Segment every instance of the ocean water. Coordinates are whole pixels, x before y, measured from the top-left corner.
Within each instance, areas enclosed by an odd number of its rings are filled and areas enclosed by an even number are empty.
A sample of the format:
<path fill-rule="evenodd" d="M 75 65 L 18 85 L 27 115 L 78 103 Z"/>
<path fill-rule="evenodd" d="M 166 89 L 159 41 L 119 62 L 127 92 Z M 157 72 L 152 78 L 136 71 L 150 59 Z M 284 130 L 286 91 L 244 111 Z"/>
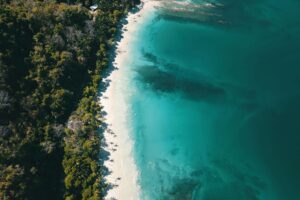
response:
<path fill-rule="evenodd" d="M 159 8 L 155 10 L 139 29 L 131 50 L 131 56 L 128 60 L 128 70 L 131 78 L 127 84 L 131 89 L 127 102 L 131 112 L 128 118 L 134 143 L 134 157 L 140 174 L 139 181 L 141 188 L 141 199 L 146 200 L 300 200 L 300 15 L 300 0 L 235 0 L 189 1 L 167 1 Z"/>

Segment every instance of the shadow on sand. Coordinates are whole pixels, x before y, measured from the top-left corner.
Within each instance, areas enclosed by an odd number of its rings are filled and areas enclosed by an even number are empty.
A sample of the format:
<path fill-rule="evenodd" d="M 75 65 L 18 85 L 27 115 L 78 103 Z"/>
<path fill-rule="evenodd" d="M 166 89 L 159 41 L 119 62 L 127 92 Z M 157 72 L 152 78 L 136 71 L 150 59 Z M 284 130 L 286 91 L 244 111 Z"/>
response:
<path fill-rule="evenodd" d="M 106 119 L 107 113 L 101 109 L 100 115 L 101 113 L 102 123 L 98 130 L 101 137 L 101 142 L 100 157 L 99 161 L 102 167 L 101 172 L 103 177 L 101 185 L 103 186 L 102 192 L 102 196 L 106 196 L 109 190 L 113 188 L 118 187 L 118 185 L 114 183 L 107 183 L 106 177 L 113 172 L 107 168 L 103 163 L 107 161 L 114 162 L 111 158 L 111 151 L 116 151 L 118 146 L 118 145 L 112 143 L 108 144 L 104 135 L 105 132 L 114 136 L 112 137 L 117 137 L 116 133 L 115 133 L 109 128 L 109 124 L 106 123 Z M 128 23 L 127 17 L 124 17 L 120 22 L 117 28 L 118 30 L 115 37 L 115 42 L 114 46 L 110 49 L 109 54 L 110 55 L 109 60 L 109 65 L 101 73 L 101 82 L 98 89 L 98 99 L 103 98 L 108 98 L 104 96 L 104 95 L 110 85 L 111 81 L 108 77 L 109 77 L 112 72 L 119 69 L 115 65 L 115 60 L 118 53 L 118 43 L 122 40 L 124 32 L 128 30 L 123 27 Z M 139 5 L 139 6 L 132 9 L 129 13 L 132 14 L 139 12 L 143 5 Z M 120 176 L 115 181 L 121 180 Z M 111 198 L 111 200 L 115 200 L 115 198 Z M 114 147 L 108 149 L 109 147 Z"/>

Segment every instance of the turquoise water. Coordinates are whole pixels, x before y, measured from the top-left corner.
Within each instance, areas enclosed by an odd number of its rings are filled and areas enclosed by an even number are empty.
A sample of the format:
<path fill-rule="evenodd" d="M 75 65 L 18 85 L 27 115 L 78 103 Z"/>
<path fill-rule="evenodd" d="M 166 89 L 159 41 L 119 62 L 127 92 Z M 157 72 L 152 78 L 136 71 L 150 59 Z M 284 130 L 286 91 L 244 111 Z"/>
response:
<path fill-rule="evenodd" d="M 139 183 L 141 185 L 142 199 L 151 200 L 293 200 L 300 200 L 300 40 L 300 0 L 218 0 L 209 6 L 199 7 L 194 6 L 204 5 L 205 1 L 191 1 L 183 6 L 184 11 L 173 12 L 176 4 L 155 11 L 139 30 L 138 37 L 133 45 L 133 52 L 129 68 L 133 78 L 129 86 L 135 90 L 128 103 L 131 108 L 132 117 L 130 121 L 133 131 L 135 161 L 140 172 Z"/>

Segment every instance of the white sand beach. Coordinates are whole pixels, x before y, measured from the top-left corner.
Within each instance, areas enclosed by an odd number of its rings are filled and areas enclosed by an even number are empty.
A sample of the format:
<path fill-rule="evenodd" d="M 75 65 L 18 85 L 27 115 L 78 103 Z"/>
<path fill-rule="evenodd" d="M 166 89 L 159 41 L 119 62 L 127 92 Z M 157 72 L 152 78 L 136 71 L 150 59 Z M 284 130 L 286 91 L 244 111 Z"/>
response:
<path fill-rule="evenodd" d="M 110 153 L 109 159 L 104 162 L 105 167 L 109 170 L 109 174 L 105 178 L 112 187 L 108 191 L 105 199 L 110 200 L 116 199 L 119 200 L 136 200 L 140 199 L 139 196 L 138 173 L 132 153 L 133 149 L 133 142 L 130 136 L 130 128 L 127 121 L 128 117 L 128 107 L 124 96 L 124 92 L 119 92 L 126 90 L 123 81 L 126 81 L 126 77 L 124 77 L 124 72 L 126 72 L 126 62 L 130 54 L 129 49 L 130 44 L 133 42 L 135 33 L 144 20 L 151 11 L 153 9 L 159 4 L 159 1 L 143 1 L 143 6 L 138 12 L 130 13 L 127 18 L 128 23 L 123 26 L 122 40 L 116 45 L 116 57 L 113 63 L 116 69 L 112 71 L 110 75 L 103 80 L 103 84 L 108 83 L 109 85 L 100 97 L 100 104 L 103 106 L 102 111 L 106 113 L 104 117 L 104 122 L 108 125 L 104 135 L 105 144 L 104 149 Z"/>

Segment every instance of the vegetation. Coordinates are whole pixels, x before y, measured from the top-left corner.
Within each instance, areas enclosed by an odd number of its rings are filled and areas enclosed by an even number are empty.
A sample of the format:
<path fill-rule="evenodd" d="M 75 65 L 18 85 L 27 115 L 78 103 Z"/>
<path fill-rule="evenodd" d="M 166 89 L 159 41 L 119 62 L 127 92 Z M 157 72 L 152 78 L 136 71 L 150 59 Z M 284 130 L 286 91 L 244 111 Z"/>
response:
<path fill-rule="evenodd" d="M 109 50 L 112 46 L 118 25 L 120 20 L 128 10 L 138 2 L 133 0 L 104 0 L 100 1 L 84 0 L 43 0 L 0 0 L 0 200 L 63 199 L 72 200 L 83 199 L 90 200 L 101 199 L 105 187 L 103 183 L 99 156 L 101 137 L 97 131 L 101 122 L 99 114 L 100 107 L 96 101 L 101 72 L 109 63 Z M 100 4 L 100 9 L 91 14 L 88 7 L 94 3 Z"/>

